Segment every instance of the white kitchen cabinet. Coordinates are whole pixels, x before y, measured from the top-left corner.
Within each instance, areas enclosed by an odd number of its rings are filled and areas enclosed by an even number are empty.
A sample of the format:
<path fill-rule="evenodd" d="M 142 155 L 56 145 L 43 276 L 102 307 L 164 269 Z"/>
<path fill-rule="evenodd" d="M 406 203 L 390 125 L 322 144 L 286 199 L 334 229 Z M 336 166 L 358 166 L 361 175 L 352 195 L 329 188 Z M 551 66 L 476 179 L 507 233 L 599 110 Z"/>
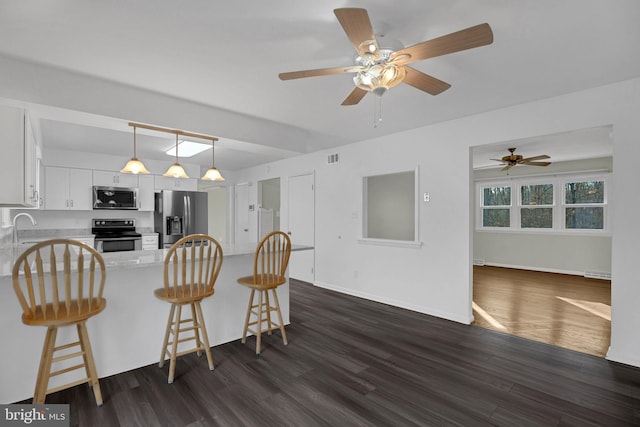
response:
<path fill-rule="evenodd" d="M 37 208 L 39 204 L 38 160 L 39 154 L 37 143 L 28 114 L 24 109 L 6 106 L 0 106 L 0 138 L 4 163 L 0 171 L 0 181 L 3 187 L 0 193 L 0 206 L 9 207 L 24 207 Z"/>
<path fill-rule="evenodd" d="M 196 191 L 197 191 L 197 179 L 193 178 L 178 178 L 166 177 L 162 175 L 155 175 L 155 188 L 157 191 L 166 190 Z"/>
<path fill-rule="evenodd" d="M 134 188 L 138 188 L 138 176 L 134 174 L 128 174 L 111 171 L 93 170 L 93 185 L 98 186 L 117 187 Z"/>
<path fill-rule="evenodd" d="M 45 167 L 45 180 L 46 184 L 45 193 L 45 209 L 50 210 L 92 210 L 92 171 L 85 169 L 79 169 L 59 167 Z"/>
<path fill-rule="evenodd" d="M 158 234 L 156 233 L 151 233 L 149 234 L 142 234 L 141 239 L 142 237 L 142 250 L 157 250 L 158 248 Z"/>
<path fill-rule="evenodd" d="M 154 198 L 155 190 L 155 180 L 153 175 L 138 175 L 138 195 L 139 211 L 154 211 L 155 207 L 155 202 Z"/>

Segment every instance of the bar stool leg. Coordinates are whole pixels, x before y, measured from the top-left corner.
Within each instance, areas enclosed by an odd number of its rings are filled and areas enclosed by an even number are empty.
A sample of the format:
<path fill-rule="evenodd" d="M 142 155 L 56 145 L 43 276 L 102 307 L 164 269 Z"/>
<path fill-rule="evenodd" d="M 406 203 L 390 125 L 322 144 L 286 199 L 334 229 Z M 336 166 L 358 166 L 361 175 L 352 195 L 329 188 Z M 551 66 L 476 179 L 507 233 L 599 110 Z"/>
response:
<path fill-rule="evenodd" d="M 44 404 L 47 390 L 53 355 L 57 334 L 57 326 L 50 326 L 47 330 L 37 378 L 33 401 L 33 404 Z"/>
<path fill-rule="evenodd" d="M 92 387 L 97 406 L 102 406 L 103 402 L 100 386 L 91 346 L 85 322 L 77 323 L 77 328 L 84 359 L 87 375 L 89 379 L 89 383 Z"/>
<path fill-rule="evenodd" d="M 256 354 L 260 355 L 261 349 L 261 335 L 262 331 L 263 309 L 263 295 L 264 291 L 260 290 L 259 293 L 258 309 L 258 313 L 256 335 Z"/>
<path fill-rule="evenodd" d="M 271 311 L 271 307 L 269 299 L 269 295 L 268 290 L 264 291 L 266 303 L 265 301 L 265 303 L 267 319 L 267 329 L 268 335 L 272 335 L 272 326 Z"/>
<path fill-rule="evenodd" d="M 198 319 L 196 312 L 195 303 L 191 303 L 192 323 L 193 323 L 195 340 L 196 341 L 197 355 L 200 357 L 202 353 L 201 349 L 203 348 L 203 344 L 200 338 L 200 334 L 199 330 L 200 326 L 200 321 L 203 319 Z"/>
<path fill-rule="evenodd" d="M 206 329 L 205 322 L 202 311 L 200 301 L 194 303 L 195 307 L 194 316 L 197 312 L 198 317 L 197 321 L 198 321 L 199 326 L 202 330 L 202 336 L 204 343 L 204 348 L 207 358 L 210 370 L 214 370 L 214 364 L 209 343 L 207 330 Z"/>
<path fill-rule="evenodd" d="M 286 345 L 288 344 L 285 330 L 283 320 L 281 313 L 279 302 L 277 297 L 277 293 L 275 288 L 273 289 L 272 289 L 274 300 L 276 305 L 276 309 L 279 321 L 280 328 L 282 335 L 284 344 Z"/>
<path fill-rule="evenodd" d="M 162 350 L 159 363 L 159 367 L 162 368 L 166 359 L 168 342 L 169 337 L 173 320 L 175 309 L 176 304 L 171 304 L 170 314 L 169 315 L 166 329 L 163 344 Z"/>
<path fill-rule="evenodd" d="M 246 343 L 246 337 L 248 329 L 253 303 L 255 293 L 255 289 L 252 289 L 250 295 L 248 308 L 246 314 L 245 322 L 242 339 L 241 341 L 243 344 Z"/>
<path fill-rule="evenodd" d="M 173 383 L 175 371 L 176 360 L 178 348 L 180 321 L 182 313 L 182 305 L 177 303 L 177 310 L 176 315 L 174 319 L 173 326 L 173 337 L 172 348 L 171 352 L 169 373 L 168 382 L 169 384 Z"/>

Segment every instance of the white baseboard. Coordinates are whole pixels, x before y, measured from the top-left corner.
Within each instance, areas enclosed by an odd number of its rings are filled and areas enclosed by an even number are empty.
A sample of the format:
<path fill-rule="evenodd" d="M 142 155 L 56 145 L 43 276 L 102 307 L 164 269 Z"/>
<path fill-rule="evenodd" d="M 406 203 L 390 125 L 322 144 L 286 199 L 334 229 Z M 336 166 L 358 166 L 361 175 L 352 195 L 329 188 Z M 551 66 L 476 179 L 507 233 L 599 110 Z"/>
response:
<path fill-rule="evenodd" d="M 326 289 L 353 296 L 360 298 L 385 304 L 440 318 L 468 325 L 474 321 L 472 313 L 468 316 L 462 316 L 455 313 L 441 311 L 432 307 L 427 307 L 408 303 L 404 301 L 392 299 L 373 294 L 333 285 L 321 282 L 314 281 L 314 285 Z"/>

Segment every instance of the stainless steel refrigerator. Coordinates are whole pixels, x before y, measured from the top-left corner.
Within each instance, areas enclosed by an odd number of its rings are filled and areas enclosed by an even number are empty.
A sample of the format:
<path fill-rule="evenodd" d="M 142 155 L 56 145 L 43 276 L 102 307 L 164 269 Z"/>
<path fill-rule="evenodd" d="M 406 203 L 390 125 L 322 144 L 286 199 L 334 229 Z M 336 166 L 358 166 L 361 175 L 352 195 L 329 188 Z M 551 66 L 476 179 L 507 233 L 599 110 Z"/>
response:
<path fill-rule="evenodd" d="M 207 192 L 177 191 L 165 190 L 155 194 L 154 230 L 159 234 L 159 248 L 161 249 L 170 247 L 182 237 L 193 234 L 208 234 L 208 196 Z"/>

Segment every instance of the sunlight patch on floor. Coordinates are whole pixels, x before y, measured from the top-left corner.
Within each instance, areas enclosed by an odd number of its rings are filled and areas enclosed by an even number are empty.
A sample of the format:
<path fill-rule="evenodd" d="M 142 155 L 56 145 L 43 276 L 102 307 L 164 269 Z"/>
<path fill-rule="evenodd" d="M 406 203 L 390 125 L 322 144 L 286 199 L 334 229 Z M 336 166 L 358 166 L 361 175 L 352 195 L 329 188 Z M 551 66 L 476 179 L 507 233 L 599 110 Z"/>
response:
<path fill-rule="evenodd" d="M 603 303 L 590 301 L 573 299 L 564 297 L 556 296 L 556 298 L 573 305 L 579 308 L 589 312 L 606 320 L 611 321 L 611 307 L 608 305 Z"/>
<path fill-rule="evenodd" d="M 477 304 L 474 302 L 472 302 L 472 308 L 485 320 L 493 327 L 500 330 L 507 332 L 507 328 L 504 326 L 488 313 Z"/>

